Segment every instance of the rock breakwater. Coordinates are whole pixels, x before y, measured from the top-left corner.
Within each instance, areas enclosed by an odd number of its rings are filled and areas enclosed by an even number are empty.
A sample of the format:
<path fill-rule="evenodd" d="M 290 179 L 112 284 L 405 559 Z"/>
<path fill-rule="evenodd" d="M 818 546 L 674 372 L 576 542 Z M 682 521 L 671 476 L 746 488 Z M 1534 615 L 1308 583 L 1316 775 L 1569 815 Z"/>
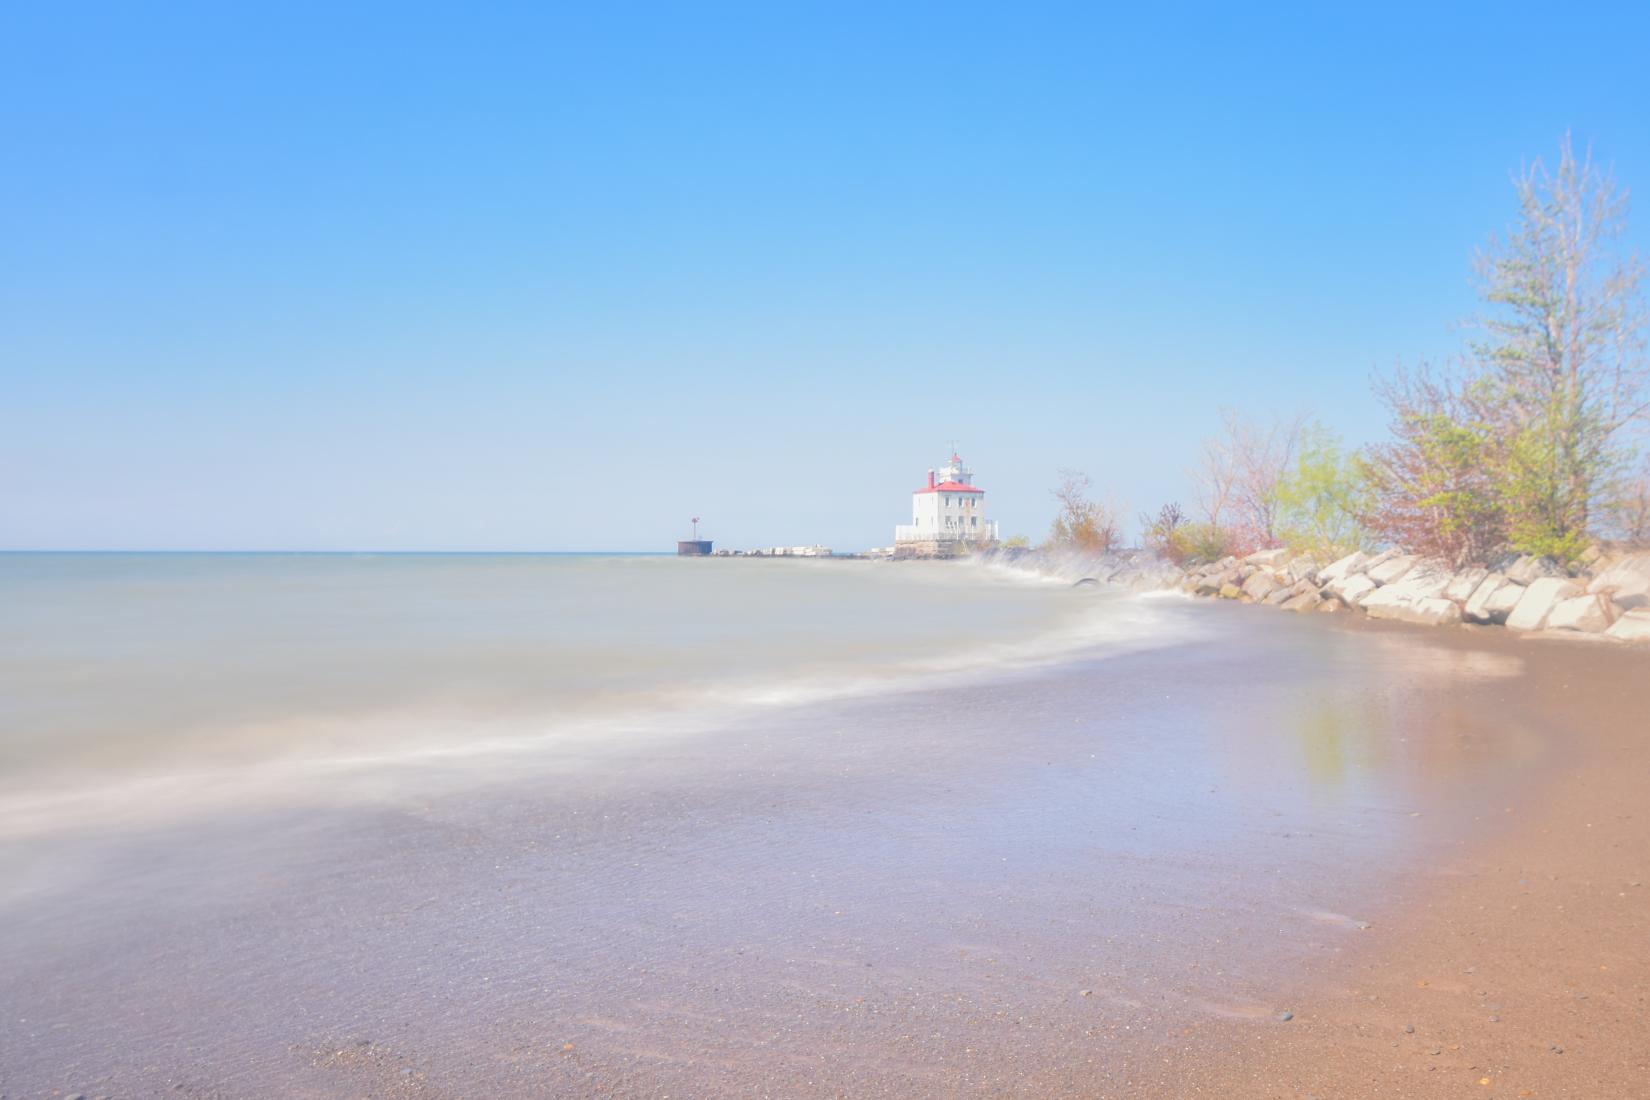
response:
<path fill-rule="evenodd" d="M 1481 566 L 1454 569 L 1446 564 L 1393 550 L 1376 553 L 1355 552 L 1325 564 L 1285 549 L 1271 549 L 1187 569 L 1170 587 L 1195 595 L 1271 605 L 1295 612 L 1361 611 L 1371 617 L 1425 625 L 1475 624 L 1497 625 L 1521 632 L 1596 636 L 1622 642 L 1650 643 L 1650 552 L 1596 555 L 1575 577 L 1546 559 L 1523 557 L 1507 560 L 1494 569 Z M 1132 572 L 1142 575 L 1151 572 L 1136 565 Z"/>

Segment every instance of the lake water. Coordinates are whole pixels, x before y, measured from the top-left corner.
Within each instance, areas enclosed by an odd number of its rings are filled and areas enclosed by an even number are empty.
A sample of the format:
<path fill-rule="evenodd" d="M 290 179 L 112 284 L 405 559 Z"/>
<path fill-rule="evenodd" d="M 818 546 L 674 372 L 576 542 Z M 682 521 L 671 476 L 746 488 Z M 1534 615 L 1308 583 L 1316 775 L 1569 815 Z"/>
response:
<path fill-rule="evenodd" d="M 1314 967 L 1339 956 L 1463 836 L 1541 769 L 1553 740 L 1515 691 L 1522 662 L 1506 646 L 1167 596 L 1139 596 L 981 564 L 527 556 L 14 555 L 0 559 L 0 1020 L 0 1088 L 17 1095 L 217 1096 L 1048 1095 L 1175 1094 L 1174 1064 L 1200 1041 L 1235 1050 L 1243 1028 L 1270 1025 Z"/>
<path fill-rule="evenodd" d="M 720 725 L 747 711 L 1002 674 L 1092 651 L 1164 644 L 1173 631 L 1152 608 L 1013 569 L 946 563 L 771 561 L 596 555 L 368 555 L 12 554 L 0 558 L 0 835 L 185 809 L 195 801 L 323 795 L 370 770 L 381 786 L 386 769 L 435 757 L 476 761 L 498 752 L 622 749 L 629 740 Z"/>

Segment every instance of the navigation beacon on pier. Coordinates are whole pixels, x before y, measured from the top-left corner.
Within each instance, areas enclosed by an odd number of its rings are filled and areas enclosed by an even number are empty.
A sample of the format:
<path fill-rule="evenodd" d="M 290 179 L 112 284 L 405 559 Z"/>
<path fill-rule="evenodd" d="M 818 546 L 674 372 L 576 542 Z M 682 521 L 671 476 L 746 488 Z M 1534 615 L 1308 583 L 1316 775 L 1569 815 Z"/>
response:
<path fill-rule="evenodd" d="M 693 534 L 691 539 L 677 541 L 677 556 L 711 556 L 713 544 L 711 540 L 701 540 L 698 536 L 698 525 L 701 519 L 696 516 L 692 518 Z"/>

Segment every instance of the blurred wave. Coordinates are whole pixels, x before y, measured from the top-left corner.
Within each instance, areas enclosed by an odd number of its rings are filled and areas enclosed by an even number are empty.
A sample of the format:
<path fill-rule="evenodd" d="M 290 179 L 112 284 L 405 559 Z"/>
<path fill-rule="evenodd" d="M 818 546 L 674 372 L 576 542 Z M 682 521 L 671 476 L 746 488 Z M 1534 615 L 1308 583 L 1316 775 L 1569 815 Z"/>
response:
<path fill-rule="evenodd" d="M 1076 657 L 1169 643 L 1192 628 L 1112 585 L 1071 587 L 1095 562 L 993 558 L 956 562 L 757 561 L 599 555 L 156 555 L 0 555 L 0 601 L 9 619 L 0 650 L 0 836 L 23 836 L 74 825 L 117 824 L 200 807 L 284 797 L 367 797 L 397 786 L 390 767 L 441 779 L 509 754 L 608 752 L 712 727 L 751 711 L 1019 673 Z"/>

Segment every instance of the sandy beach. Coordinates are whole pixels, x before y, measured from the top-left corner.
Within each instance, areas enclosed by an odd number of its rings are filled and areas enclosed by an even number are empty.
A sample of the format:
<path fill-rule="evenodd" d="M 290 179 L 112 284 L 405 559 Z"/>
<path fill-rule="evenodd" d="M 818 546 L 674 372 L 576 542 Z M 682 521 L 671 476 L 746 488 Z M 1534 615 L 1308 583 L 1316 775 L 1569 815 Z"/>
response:
<path fill-rule="evenodd" d="M 1449 631 L 1428 639 L 1456 649 L 1487 649 L 1519 656 L 1527 671 L 1506 684 L 1500 704 L 1528 716 L 1544 740 L 1542 774 L 1500 805 L 1463 789 L 1461 800 L 1481 808 L 1451 854 L 1414 870 L 1414 878 L 1349 956 L 1312 970 L 1289 1028 L 1276 1029 L 1214 1028 L 1219 1058 L 1188 1058 L 1181 1087 L 1166 1081 L 1158 1093 L 1263 1096 L 1650 1096 L 1650 967 L 1643 950 L 1650 927 L 1650 820 L 1644 809 L 1643 777 L 1650 772 L 1650 716 L 1642 699 L 1650 654 L 1573 641 L 1496 637 L 1493 631 Z M 1340 627 L 1377 629 L 1363 622 Z"/>
<path fill-rule="evenodd" d="M 15 897 L 7 907 L 0 1056 L 6 1096 L 1108 1096 L 1645 1095 L 1647 826 L 1638 786 L 1646 764 L 1642 651 L 1168 601 L 1165 612 L 1198 640 L 974 683 L 812 705 L 634 752 L 545 767 L 526 759 L 466 790 L 250 810 L 32 847 L 82 871 L 78 887 Z"/>
<path fill-rule="evenodd" d="M 1650 235 L 1635 199 L 1650 177 L 1650 4 L 1239 7 L 1234 5 L 388 4 L 9 4 L 0 16 L 0 191 L 0 1100 L 1615 1100 L 1650 1099 Z"/>

